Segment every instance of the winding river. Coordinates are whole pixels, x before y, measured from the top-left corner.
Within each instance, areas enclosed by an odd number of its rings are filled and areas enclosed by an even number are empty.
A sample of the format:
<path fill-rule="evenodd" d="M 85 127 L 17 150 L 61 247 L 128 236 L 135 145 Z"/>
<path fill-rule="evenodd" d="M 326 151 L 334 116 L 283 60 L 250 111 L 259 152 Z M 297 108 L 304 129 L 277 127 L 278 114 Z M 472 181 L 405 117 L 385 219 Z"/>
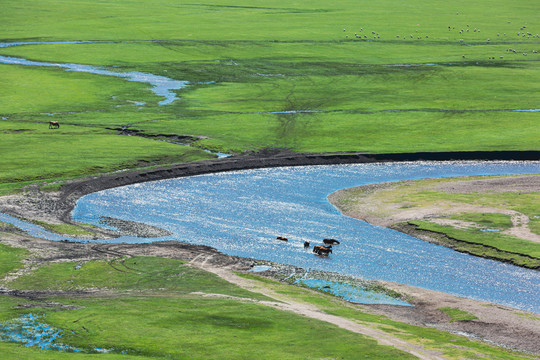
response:
<path fill-rule="evenodd" d="M 104 69 L 96 66 L 79 64 L 61 63 L 54 63 L 39 61 L 34 61 L 17 57 L 4 56 L 0 55 L 0 64 L 33 66 L 42 67 L 54 67 L 63 69 L 67 71 L 81 72 L 86 73 L 124 78 L 130 81 L 146 83 L 152 85 L 151 91 L 160 96 L 165 98 L 157 104 L 162 105 L 167 105 L 173 103 L 178 98 L 175 90 L 179 90 L 190 85 L 190 82 L 182 80 L 177 80 L 149 73 L 144 73 L 135 71 L 131 72 L 121 72 Z M 452 113 L 459 112 L 506 112 L 510 111 L 523 112 L 540 112 L 540 108 L 520 109 L 482 109 L 474 110 L 436 109 L 387 109 L 371 111 L 359 110 L 348 110 L 345 112 L 371 113 L 388 112 L 448 112 Z M 136 43 L 158 43 L 161 41 L 153 40 L 134 40 L 132 41 L 74 41 L 52 42 L 0 42 L 0 49 L 17 46 L 34 45 L 58 45 L 91 44 Z M 365 64 L 351 65 L 349 66 L 368 67 L 407 67 L 430 66 L 467 66 L 472 64 L 466 62 L 460 63 L 427 63 L 405 64 Z M 271 111 L 262 113 L 277 114 L 291 113 L 295 114 L 302 113 L 339 112 L 344 110 L 329 110 L 314 109 L 307 110 L 297 109 L 299 110 L 281 111 Z M 273 76 L 256 73 L 253 75 L 264 76 Z M 134 105 L 144 105 L 144 103 L 137 103 Z"/>
<path fill-rule="evenodd" d="M 370 183 L 434 177 L 540 173 L 540 162 L 455 162 L 433 163 L 426 162 L 294 167 L 230 172 L 146 183 L 111 189 L 85 196 L 78 203 L 73 213 L 74 220 L 100 225 L 100 217 L 105 216 L 146 223 L 170 230 L 174 235 L 164 238 L 151 238 L 122 237 L 111 241 L 118 242 L 146 242 L 164 240 L 175 240 L 212 246 L 227 254 L 268 260 L 295 265 L 310 269 L 325 270 L 372 279 L 395 281 L 461 296 L 503 304 L 540 313 L 540 272 L 458 253 L 443 247 L 424 242 L 404 234 L 343 216 L 326 199 L 327 195 L 339 189 Z M 4 64 L 52 67 L 118 77 L 152 84 L 155 93 L 166 98 L 159 104 L 168 105 L 177 98 L 174 90 L 187 86 L 187 82 L 139 72 L 121 73 L 86 65 L 40 62 L 0 55 L 0 63 Z M 329 258 L 320 258 L 303 249 L 303 242 L 319 243 L 325 237 L 338 238 L 342 243 Z M 28 230 L 32 235 L 57 240 L 67 239 L 5 215 L 0 214 L 0 220 L 9 222 Z M 275 241 L 276 235 L 286 236 L 291 240 L 287 243 Z M 41 43 L 1 43 L 1 47 Z M 515 111 L 538 111 L 538 109 L 516 109 Z"/>
<path fill-rule="evenodd" d="M 88 195 L 80 199 L 73 213 L 74 220 L 100 225 L 100 217 L 105 216 L 146 223 L 169 230 L 174 234 L 166 238 L 190 243 L 209 245 L 227 254 L 274 261 L 312 269 L 332 271 L 365 278 L 394 281 L 466 297 L 503 304 L 540 313 L 540 272 L 456 252 L 444 247 L 431 244 L 401 233 L 344 216 L 326 200 L 327 195 L 339 189 L 363 184 L 411 179 L 455 176 L 539 173 L 540 162 L 530 162 L 424 162 L 292 167 L 238 171 L 151 182 L 110 189 Z M 328 258 L 317 257 L 303 247 L 303 242 L 320 243 L 324 237 L 336 238 L 342 242 Z M 124 238 L 111 240 L 115 242 L 147 242 L 165 239 Z M 276 235 L 288 236 L 289 242 L 276 241 Z"/>

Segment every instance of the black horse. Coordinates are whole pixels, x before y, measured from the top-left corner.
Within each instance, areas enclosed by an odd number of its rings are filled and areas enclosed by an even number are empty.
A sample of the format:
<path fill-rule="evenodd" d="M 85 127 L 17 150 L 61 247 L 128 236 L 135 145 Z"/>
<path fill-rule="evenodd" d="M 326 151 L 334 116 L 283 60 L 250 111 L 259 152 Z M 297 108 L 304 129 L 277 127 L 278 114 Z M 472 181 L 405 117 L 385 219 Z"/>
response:
<path fill-rule="evenodd" d="M 323 243 L 326 244 L 340 244 L 340 242 L 334 239 L 323 239 Z"/>

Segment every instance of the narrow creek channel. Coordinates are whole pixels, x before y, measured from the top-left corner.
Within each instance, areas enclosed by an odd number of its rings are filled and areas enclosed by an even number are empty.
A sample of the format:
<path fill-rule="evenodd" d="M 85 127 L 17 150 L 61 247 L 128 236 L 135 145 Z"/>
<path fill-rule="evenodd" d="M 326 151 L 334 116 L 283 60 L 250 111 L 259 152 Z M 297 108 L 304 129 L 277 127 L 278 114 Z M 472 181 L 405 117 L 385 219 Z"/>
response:
<path fill-rule="evenodd" d="M 159 102 L 159 105 L 166 105 L 171 103 L 178 98 L 174 90 L 179 90 L 189 85 L 188 81 L 175 80 L 162 76 L 146 73 L 134 71 L 135 72 L 118 72 L 104 69 L 95 66 L 79 64 L 59 63 L 54 63 L 38 61 L 34 61 L 16 57 L 0 56 L 0 63 L 5 64 L 44 67 L 55 67 L 64 69 L 67 71 L 81 72 L 99 75 L 119 77 L 124 78 L 129 81 L 147 83 L 153 86 L 151 90 L 157 95 L 165 97 L 165 99 Z M 0 43 L 0 48 L 26 45 L 61 44 L 74 44 L 95 43 L 97 42 L 82 41 L 78 42 L 34 42 L 4 43 Z"/>
<path fill-rule="evenodd" d="M 189 81 L 180 80 L 176 80 L 162 76 L 134 71 L 135 72 L 118 72 L 110 70 L 106 70 L 97 66 L 77 64 L 61 63 L 54 63 L 28 60 L 23 58 L 6 56 L 0 55 L 0 64 L 63 68 L 67 71 L 82 72 L 94 74 L 124 78 L 130 81 L 147 83 L 153 86 L 151 90 L 157 95 L 165 97 L 158 105 L 167 105 L 172 103 L 178 98 L 174 90 L 178 90 L 190 85 Z M 462 112 L 506 112 L 510 111 L 523 112 L 540 112 L 540 108 L 516 109 L 462 109 L 458 110 L 440 109 L 436 108 L 432 109 L 386 109 L 370 111 L 360 110 L 348 110 L 343 112 L 363 113 L 406 112 L 447 112 L 451 113 Z M 134 40 L 132 41 L 75 41 L 53 42 L 0 42 L 0 49 L 9 47 L 29 45 L 52 45 L 95 44 L 134 43 L 159 43 L 159 41 L 140 41 Z M 431 66 L 481 66 L 481 63 L 456 62 L 454 63 L 442 62 L 440 63 L 391 64 L 357 64 L 348 66 L 367 67 L 408 67 Z M 296 109 L 298 110 L 280 111 L 270 111 L 261 113 L 278 114 L 302 114 L 332 112 L 340 112 L 344 110 L 334 110 L 326 111 L 322 109 Z M 140 103 L 137 105 L 144 105 L 144 103 Z"/>

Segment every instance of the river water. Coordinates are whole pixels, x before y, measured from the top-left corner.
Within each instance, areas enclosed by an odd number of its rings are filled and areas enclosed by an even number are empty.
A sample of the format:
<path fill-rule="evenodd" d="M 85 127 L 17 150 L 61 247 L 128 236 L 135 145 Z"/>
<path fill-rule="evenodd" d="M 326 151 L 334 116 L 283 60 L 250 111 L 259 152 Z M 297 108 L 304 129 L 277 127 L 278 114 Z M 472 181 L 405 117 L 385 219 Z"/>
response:
<path fill-rule="evenodd" d="M 99 225 L 100 217 L 106 216 L 145 223 L 170 230 L 174 235 L 166 238 L 196 244 L 210 245 L 227 254 L 274 261 L 316 270 L 333 271 L 368 279 L 389 280 L 476 299 L 489 301 L 540 313 L 540 272 L 459 253 L 386 228 L 374 226 L 342 215 L 326 199 L 327 195 L 339 189 L 363 184 L 410 179 L 453 176 L 539 173 L 540 162 L 421 162 L 293 167 L 228 172 L 144 183 L 111 189 L 91 194 L 80 199 L 73 213 L 74 220 Z M 338 239 L 341 243 L 328 258 L 317 257 L 303 247 L 304 240 L 316 244 L 328 237 Z M 112 242 L 146 242 L 166 239 L 120 238 Z M 288 242 L 276 241 L 278 235 L 288 237 Z"/>

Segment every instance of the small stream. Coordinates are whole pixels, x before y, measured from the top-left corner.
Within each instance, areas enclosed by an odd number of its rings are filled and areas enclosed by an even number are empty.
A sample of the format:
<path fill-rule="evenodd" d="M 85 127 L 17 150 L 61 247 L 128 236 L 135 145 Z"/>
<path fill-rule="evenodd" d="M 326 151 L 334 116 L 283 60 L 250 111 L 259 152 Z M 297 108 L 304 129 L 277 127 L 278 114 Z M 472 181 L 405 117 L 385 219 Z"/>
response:
<path fill-rule="evenodd" d="M 159 105 L 167 105 L 172 103 L 178 98 L 174 90 L 179 90 L 190 85 L 189 81 L 176 80 L 161 76 L 148 73 L 136 72 L 117 72 L 100 68 L 95 66 L 89 65 L 34 61 L 21 58 L 5 56 L 0 56 L 0 64 L 5 64 L 62 68 L 68 71 L 82 72 L 94 74 L 124 78 L 129 81 L 147 83 L 153 86 L 151 90 L 157 95 L 164 97 L 165 99 L 159 102 Z M 428 109 L 387 109 L 371 111 L 355 110 L 343 111 L 346 112 L 373 113 L 423 111 L 436 112 L 496 112 L 500 111 L 504 112 L 508 111 L 525 112 L 540 112 L 539 108 L 532 108 L 530 109 L 492 109 L 466 110 Z M 67 41 L 63 42 L 22 42 L 0 43 L 0 49 L 9 47 L 29 45 L 51 45 L 74 44 L 88 44 L 139 43 L 150 43 L 159 41 Z M 347 66 L 364 67 L 409 67 L 432 66 L 462 66 L 479 65 L 479 63 L 457 62 L 450 63 L 446 62 L 439 63 L 397 64 L 355 64 Z M 298 110 L 254 112 L 258 113 L 281 114 L 302 114 L 332 112 L 339 112 L 343 110 L 333 110 L 327 111 L 319 109 L 296 109 Z M 139 105 L 145 104 L 138 102 Z"/>
<path fill-rule="evenodd" d="M 86 73 L 124 78 L 129 81 L 145 83 L 152 85 L 152 91 L 157 95 L 164 97 L 165 99 L 159 102 L 159 105 L 166 105 L 170 104 L 178 98 L 176 94 L 173 90 L 178 90 L 184 88 L 189 85 L 188 81 L 175 80 L 162 76 L 140 72 L 117 72 L 100 68 L 95 66 L 78 64 L 58 63 L 35 61 L 20 58 L 4 56 L 0 56 L 0 63 L 4 64 L 46 67 L 55 67 L 64 69 L 67 71 L 82 72 Z M 78 44 L 101 43 L 114 43 L 110 42 L 74 41 L 72 42 L 29 42 L 7 43 L 0 43 L 0 48 L 26 45 L 61 44 Z"/>

